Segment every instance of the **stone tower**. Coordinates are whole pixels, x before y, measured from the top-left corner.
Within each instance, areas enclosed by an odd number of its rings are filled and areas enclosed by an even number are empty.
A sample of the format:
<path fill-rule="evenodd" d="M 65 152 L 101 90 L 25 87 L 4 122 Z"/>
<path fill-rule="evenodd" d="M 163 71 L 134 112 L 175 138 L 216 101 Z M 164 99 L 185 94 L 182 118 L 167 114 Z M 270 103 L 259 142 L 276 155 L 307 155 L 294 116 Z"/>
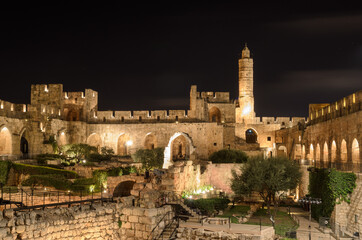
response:
<path fill-rule="evenodd" d="M 237 118 L 240 122 L 244 122 L 250 120 L 255 117 L 254 107 L 253 84 L 253 60 L 250 56 L 250 51 L 245 43 L 245 47 L 242 51 L 242 55 L 238 62 L 239 66 L 239 108 L 237 112 Z"/>

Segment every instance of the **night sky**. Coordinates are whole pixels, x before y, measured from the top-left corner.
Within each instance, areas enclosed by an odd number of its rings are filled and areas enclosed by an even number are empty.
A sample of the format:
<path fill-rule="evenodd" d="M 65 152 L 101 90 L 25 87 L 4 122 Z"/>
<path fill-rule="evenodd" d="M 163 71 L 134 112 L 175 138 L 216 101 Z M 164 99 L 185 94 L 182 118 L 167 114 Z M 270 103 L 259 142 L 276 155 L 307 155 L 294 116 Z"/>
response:
<path fill-rule="evenodd" d="M 62 83 L 65 91 L 84 91 L 85 87 L 99 91 L 99 110 L 143 110 L 166 109 L 189 109 L 189 87 L 195 83 L 200 91 L 228 91 L 233 99 L 238 98 L 238 59 L 246 41 L 254 59 L 254 85 L 255 109 L 257 116 L 307 116 L 308 103 L 333 102 L 362 88 L 362 9 L 329 5 L 319 9 L 311 2 L 299 0 L 300 6 L 292 7 L 277 3 L 269 4 L 224 3 L 220 4 L 203 1 L 196 4 L 172 0 L 173 5 L 142 4 L 125 7 L 119 0 L 119 5 L 91 5 L 86 1 L 76 4 L 51 1 L 46 5 L 2 6 L 0 12 L 0 77 L 1 81 L 0 99 L 17 103 L 30 103 L 30 84 Z"/>

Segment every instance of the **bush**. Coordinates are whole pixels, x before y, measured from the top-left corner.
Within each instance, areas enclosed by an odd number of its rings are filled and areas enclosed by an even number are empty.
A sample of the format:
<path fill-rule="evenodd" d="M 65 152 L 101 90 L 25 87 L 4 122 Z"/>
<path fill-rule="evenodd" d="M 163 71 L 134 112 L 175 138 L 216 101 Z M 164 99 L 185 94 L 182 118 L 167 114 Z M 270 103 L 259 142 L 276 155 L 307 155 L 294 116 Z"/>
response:
<path fill-rule="evenodd" d="M 201 199 L 195 200 L 185 199 L 185 204 L 191 208 L 198 208 L 202 213 L 203 214 L 207 215 L 211 215 L 213 212 L 223 210 L 227 208 L 230 201 L 229 199 L 219 198 L 210 198 L 208 199 Z"/>
<path fill-rule="evenodd" d="M 59 190 L 69 190 L 72 184 L 72 182 L 65 178 L 65 177 L 61 175 L 57 175 L 51 174 L 53 175 L 33 175 L 31 176 L 27 179 L 22 182 L 23 187 L 24 186 L 36 186 L 40 185 L 48 187 L 53 187 Z"/>
<path fill-rule="evenodd" d="M 97 192 L 95 188 L 96 184 L 96 179 L 92 178 L 84 178 L 80 179 L 76 179 L 71 187 L 71 190 L 74 192 L 81 192 L 86 193 Z M 98 191 L 99 192 L 100 188 Z"/>
<path fill-rule="evenodd" d="M 107 172 L 108 176 L 120 176 L 124 175 L 123 173 L 123 169 L 121 168 L 111 168 L 113 169 L 109 169 Z"/>
<path fill-rule="evenodd" d="M 50 174 L 55 175 L 59 175 L 63 176 L 68 179 L 72 179 L 77 178 L 79 177 L 77 173 L 73 171 L 52 168 L 50 167 L 40 166 L 28 165 L 26 164 L 12 163 L 12 168 L 13 168 L 15 172 L 20 173 L 26 175 L 48 175 Z"/>
<path fill-rule="evenodd" d="M 102 189 L 102 187 L 105 187 L 107 183 L 107 179 L 108 175 L 106 171 L 102 170 L 96 170 L 91 174 L 93 174 L 93 178 L 95 181 L 95 189 L 98 191 Z"/>
<path fill-rule="evenodd" d="M 162 148 L 157 148 L 153 149 L 138 149 L 134 155 L 131 155 L 135 162 L 139 162 L 142 163 L 142 167 L 147 171 L 155 168 L 157 169 L 161 169 L 163 164 L 164 158 L 164 149 Z"/>
<path fill-rule="evenodd" d="M 244 163 L 247 161 L 248 157 L 245 152 L 238 150 L 232 150 L 224 149 L 219 151 L 218 151 L 211 154 L 209 158 L 209 162 L 210 161 L 213 163 Z"/>
<path fill-rule="evenodd" d="M 11 162 L 7 161 L 0 161 L 0 183 L 6 184 L 8 176 L 9 171 L 11 166 Z"/>
<path fill-rule="evenodd" d="M 88 161 L 91 162 L 96 162 L 109 161 L 111 159 L 111 155 L 104 155 L 96 153 L 91 153 L 93 154 L 89 154 L 89 156 L 87 158 Z"/>
<path fill-rule="evenodd" d="M 65 157 L 61 155 L 57 154 L 40 154 L 36 156 L 37 163 L 43 165 L 45 165 L 47 160 L 65 160 Z"/>

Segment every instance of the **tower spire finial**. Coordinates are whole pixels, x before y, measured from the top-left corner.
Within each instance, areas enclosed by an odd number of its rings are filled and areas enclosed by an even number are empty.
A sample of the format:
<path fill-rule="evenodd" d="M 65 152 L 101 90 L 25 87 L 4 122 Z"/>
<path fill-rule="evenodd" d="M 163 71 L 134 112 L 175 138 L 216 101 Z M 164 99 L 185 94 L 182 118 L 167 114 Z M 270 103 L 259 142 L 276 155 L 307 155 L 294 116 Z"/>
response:
<path fill-rule="evenodd" d="M 250 58 L 250 51 L 247 46 L 247 43 L 245 43 L 245 46 L 242 51 L 242 58 Z"/>

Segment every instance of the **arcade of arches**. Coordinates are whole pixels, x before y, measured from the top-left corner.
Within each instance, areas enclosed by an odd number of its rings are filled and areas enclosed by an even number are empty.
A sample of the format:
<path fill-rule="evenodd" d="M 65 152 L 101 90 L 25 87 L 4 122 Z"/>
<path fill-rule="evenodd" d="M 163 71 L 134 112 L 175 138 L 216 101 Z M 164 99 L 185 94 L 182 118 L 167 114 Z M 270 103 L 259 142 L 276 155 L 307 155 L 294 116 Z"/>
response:
<path fill-rule="evenodd" d="M 294 159 L 303 159 L 314 160 L 319 163 L 322 158 L 324 163 L 329 163 L 327 162 L 336 163 L 336 162 L 357 164 L 362 163 L 360 160 L 360 150 L 358 141 L 355 137 L 350 145 L 345 139 L 342 139 L 339 146 L 335 140 L 332 141 L 329 149 L 327 141 L 323 143 L 323 151 L 321 154 L 320 144 L 317 142 L 315 150 L 313 144 L 310 144 L 309 148 L 309 152 L 306 156 L 304 153 L 307 149 L 306 150 L 300 144 L 296 144 L 295 146 Z M 330 150 L 330 156 L 328 155 Z"/>

